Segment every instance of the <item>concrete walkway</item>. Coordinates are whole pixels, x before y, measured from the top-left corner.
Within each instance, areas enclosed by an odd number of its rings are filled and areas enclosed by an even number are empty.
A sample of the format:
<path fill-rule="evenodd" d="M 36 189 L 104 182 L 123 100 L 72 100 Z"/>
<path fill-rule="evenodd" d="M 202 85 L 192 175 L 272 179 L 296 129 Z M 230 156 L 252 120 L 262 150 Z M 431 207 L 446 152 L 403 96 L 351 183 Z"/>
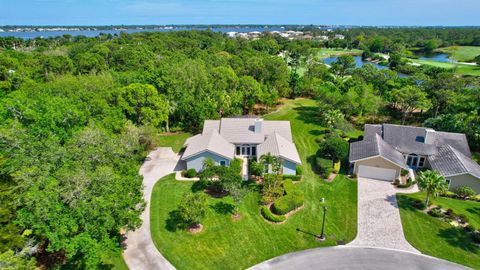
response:
<path fill-rule="evenodd" d="M 126 249 L 123 254 L 125 261 L 131 270 L 144 270 L 163 269 L 161 270 L 176 269 L 162 255 L 155 246 L 152 240 L 150 230 L 150 199 L 153 188 L 156 182 L 161 178 L 175 171 L 180 157 L 172 151 L 170 147 L 166 148 L 159 148 L 149 154 L 146 161 L 140 169 L 140 173 L 143 177 L 144 191 L 144 198 L 147 203 L 146 210 L 141 214 L 142 226 L 137 230 L 128 232 L 126 236 Z"/>
<path fill-rule="evenodd" d="M 344 246 L 337 246 L 335 247 L 319 248 L 286 254 L 261 263 L 250 268 L 253 270 L 292 270 L 302 269 L 307 270 L 313 269 L 332 270 L 464 270 L 469 268 L 440 259 L 424 255 L 403 251 L 380 248 L 375 248 Z"/>
<path fill-rule="evenodd" d="M 347 246 L 353 246 L 374 247 L 401 250 L 420 254 L 421 253 L 408 243 L 404 236 L 400 215 L 396 198 L 396 193 L 411 193 L 418 192 L 418 188 L 415 186 L 408 189 L 397 189 L 388 181 L 370 179 L 362 178 L 358 178 L 358 218 L 357 237 Z"/>

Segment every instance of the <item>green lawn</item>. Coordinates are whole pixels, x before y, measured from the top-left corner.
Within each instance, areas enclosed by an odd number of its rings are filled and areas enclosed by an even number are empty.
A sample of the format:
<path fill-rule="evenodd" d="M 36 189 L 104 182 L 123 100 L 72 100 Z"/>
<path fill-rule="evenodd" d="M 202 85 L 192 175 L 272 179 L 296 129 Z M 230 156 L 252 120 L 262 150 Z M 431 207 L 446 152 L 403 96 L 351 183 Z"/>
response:
<path fill-rule="evenodd" d="M 332 56 L 349 55 L 361 55 L 363 51 L 358 49 L 344 49 L 326 48 L 325 48 L 318 49 L 317 54 L 317 56 L 320 58 L 327 58 Z"/>
<path fill-rule="evenodd" d="M 471 241 L 463 229 L 457 229 L 448 223 L 432 217 L 424 213 L 409 206 L 408 200 L 411 198 L 418 198 L 423 200 L 425 197 L 424 193 L 417 193 L 408 195 L 402 194 L 396 195 L 399 201 L 400 211 L 404 231 L 406 238 L 412 245 L 423 253 L 465 265 L 476 269 L 480 269 L 480 247 Z M 434 198 L 431 203 L 441 206 L 446 209 L 450 208 L 459 214 L 464 214 L 468 216 L 471 224 L 478 228 L 480 225 L 480 203 L 446 198 Z"/>
<path fill-rule="evenodd" d="M 473 60 L 476 56 L 480 55 L 480 46 L 449 46 L 451 47 L 446 47 L 438 49 L 437 51 L 449 54 L 451 59 L 453 59 L 460 62 L 465 62 Z"/>
<path fill-rule="evenodd" d="M 439 67 L 447 69 L 456 69 L 456 72 L 463 75 L 478 76 L 480 76 L 480 66 L 478 66 L 463 64 L 444 62 L 440 62 L 431 60 L 409 59 L 411 62 L 423 65 L 429 65 L 437 67 Z"/>
<path fill-rule="evenodd" d="M 111 256 L 105 259 L 104 258 L 104 262 L 107 266 L 104 268 L 115 270 L 127 270 L 129 269 L 124 260 L 121 252 L 117 252 L 119 253 L 112 253 Z"/>
<path fill-rule="evenodd" d="M 203 232 L 193 235 L 185 231 L 174 231 L 169 225 L 169 214 L 176 209 L 183 193 L 192 191 L 193 182 L 175 181 L 173 175 L 167 176 L 156 184 L 153 191 L 151 206 L 151 223 L 152 237 L 156 246 L 169 261 L 179 269 L 243 269 L 273 257 L 290 252 L 322 246 L 337 245 L 337 240 L 350 241 L 356 236 L 357 214 L 357 183 L 340 174 L 332 183 L 327 183 L 314 174 L 310 165 L 318 148 L 315 138 L 322 133 L 323 128 L 318 125 L 316 102 L 308 99 L 288 100 L 280 110 L 265 117 L 270 120 L 290 120 L 294 137 L 303 163 L 305 178 L 299 185 L 305 195 L 305 207 L 287 220 L 285 224 L 277 225 L 268 224 L 260 215 L 258 202 L 261 194 L 252 190 L 240 206 L 241 220 L 233 221 L 229 212 L 232 202 L 230 197 L 219 199 L 209 198 L 207 215 L 202 223 L 205 227 Z M 320 201 L 323 196 L 326 200 L 325 204 L 328 208 L 326 223 L 327 241 L 321 243 L 315 240 L 313 234 L 319 234 L 321 227 L 322 205 Z"/>
<path fill-rule="evenodd" d="M 188 133 L 181 132 L 179 133 L 174 133 L 166 134 L 168 133 L 160 134 L 159 136 L 157 144 L 161 147 L 172 147 L 173 151 L 177 153 L 178 153 L 183 146 L 186 139 L 192 136 L 192 134 Z"/>

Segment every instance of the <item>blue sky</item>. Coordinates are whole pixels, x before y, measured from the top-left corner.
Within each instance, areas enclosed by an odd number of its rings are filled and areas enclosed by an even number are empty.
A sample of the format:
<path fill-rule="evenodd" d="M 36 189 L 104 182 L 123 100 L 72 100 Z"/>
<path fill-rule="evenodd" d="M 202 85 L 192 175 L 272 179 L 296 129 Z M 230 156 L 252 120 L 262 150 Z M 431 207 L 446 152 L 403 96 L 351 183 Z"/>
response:
<path fill-rule="evenodd" d="M 25 25 L 100 25 L 123 24 L 337 24 L 360 25 L 480 25 L 480 0 L 315 0 L 207 0 L 200 1 L 184 0 L 5 0 L 0 0 L 0 25 L 20 24 Z"/>

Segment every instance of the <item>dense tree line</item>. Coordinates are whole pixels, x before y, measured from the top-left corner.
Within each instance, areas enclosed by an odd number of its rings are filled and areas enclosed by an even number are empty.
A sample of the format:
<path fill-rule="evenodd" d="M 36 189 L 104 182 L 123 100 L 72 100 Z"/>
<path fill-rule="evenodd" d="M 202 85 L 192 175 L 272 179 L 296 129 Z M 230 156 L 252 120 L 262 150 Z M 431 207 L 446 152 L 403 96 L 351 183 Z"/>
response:
<path fill-rule="evenodd" d="M 409 77 L 402 77 L 394 70 L 379 70 L 370 64 L 358 69 L 350 56 L 341 57 L 329 68 L 315 55 L 315 49 L 325 45 L 314 41 L 292 41 L 267 34 L 256 40 L 234 39 L 209 31 L 186 31 L 182 32 L 122 34 L 118 36 L 102 35 L 94 38 L 66 36 L 46 39 L 21 40 L 13 38 L 0 39 L 0 229 L 0 254 L 15 262 L 36 250 L 38 254 L 54 255 L 57 263 L 79 268 L 96 268 L 110 252 L 119 250 L 120 232 L 140 226 L 139 214 L 144 207 L 138 170 L 146 151 L 153 145 L 157 132 L 183 130 L 198 132 L 204 120 L 236 115 L 261 113 L 276 105 L 279 98 L 310 97 L 319 100 L 319 118 L 326 126 L 346 132 L 365 123 L 394 122 L 429 126 L 446 131 L 465 132 L 474 148 L 480 147 L 480 88 L 476 78 L 462 78 L 449 71 L 436 68 L 413 68 Z M 392 44 L 396 51 L 402 54 L 407 45 Z M 352 30 L 347 40 L 359 30 Z M 43 257 L 36 256 L 41 264 Z M 24 259 L 26 265 L 33 263 Z"/>

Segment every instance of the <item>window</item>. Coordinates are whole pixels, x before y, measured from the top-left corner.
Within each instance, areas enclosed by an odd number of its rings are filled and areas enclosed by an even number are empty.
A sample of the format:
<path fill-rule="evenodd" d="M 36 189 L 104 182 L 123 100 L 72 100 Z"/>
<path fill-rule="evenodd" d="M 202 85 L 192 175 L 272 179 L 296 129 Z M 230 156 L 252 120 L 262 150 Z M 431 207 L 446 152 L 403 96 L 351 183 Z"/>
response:
<path fill-rule="evenodd" d="M 252 156 L 256 156 L 256 146 L 252 146 L 251 151 Z"/>
<path fill-rule="evenodd" d="M 418 167 L 424 167 L 425 161 L 425 157 L 420 157 L 418 164 Z"/>
<path fill-rule="evenodd" d="M 236 149 L 236 155 L 240 155 L 240 146 L 237 146 Z"/>
<path fill-rule="evenodd" d="M 250 147 L 247 147 L 247 154 L 249 157 L 250 153 Z"/>
<path fill-rule="evenodd" d="M 245 155 L 246 153 L 246 147 L 243 146 L 242 149 L 242 155 Z"/>
<path fill-rule="evenodd" d="M 220 163 L 221 166 L 226 166 L 226 161 L 225 160 L 221 160 Z"/>
<path fill-rule="evenodd" d="M 417 136 L 415 140 L 418 142 L 424 143 L 425 141 L 425 137 L 423 136 Z"/>

